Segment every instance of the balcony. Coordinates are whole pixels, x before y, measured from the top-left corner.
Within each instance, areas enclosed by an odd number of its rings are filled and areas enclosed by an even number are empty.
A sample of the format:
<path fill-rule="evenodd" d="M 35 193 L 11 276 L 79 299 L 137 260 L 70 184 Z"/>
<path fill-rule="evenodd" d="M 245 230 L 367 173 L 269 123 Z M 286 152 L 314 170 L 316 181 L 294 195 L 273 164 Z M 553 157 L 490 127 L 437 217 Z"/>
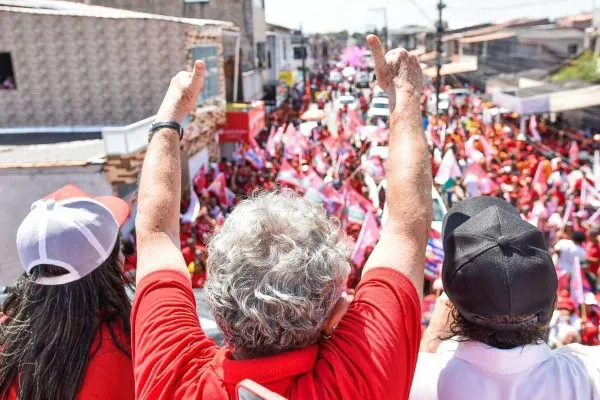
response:
<path fill-rule="evenodd" d="M 242 101 L 245 103 L 249 103 L 256 100 L 261 100 L 263 96 L 263 79 L 261 71 L 256 69 L 242 73 L 242 85 L 243 97 Z"/>
<path fill-rule="evenodd" d="M 136 122 L 126 126 L 116 127 L 107 127 L 102 129 L 102 136 L 104 140 L 106 155 L 122 155 L 131 154 L 146 147 L 147 143 L 147 137 L 150 126 L 154 120 L 154 115 L 145 119 Z"/>

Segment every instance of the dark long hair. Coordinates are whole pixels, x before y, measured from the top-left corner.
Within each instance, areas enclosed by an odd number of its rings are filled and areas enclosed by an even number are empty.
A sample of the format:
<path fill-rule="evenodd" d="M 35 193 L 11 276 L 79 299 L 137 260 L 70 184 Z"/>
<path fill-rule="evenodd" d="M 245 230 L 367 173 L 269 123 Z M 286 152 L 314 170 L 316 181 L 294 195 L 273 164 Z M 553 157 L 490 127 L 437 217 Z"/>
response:
<path fill-rule="evenodd" d="M 498 349 L 510 349 L 521 346 L 541 344 L 547 341 L 549 329 L 549 320 L 540 322 L 536 324 L 523 327 L 519 329 L 505 330 L 500 330 L 488 327 L 471 322 L 461 315 L 454 306 L 451 311 L 453 317 L 453 321 L 450 326 L 450 334 L 439 339 L 445 340 L 453 338 L 458 341 L 477 341 Z M 521 317 L 514 317 L 504 316 L 489 318 L 490 321 L 497 323 L 504 323 L 509 324 L 531 319 L 532 315 L 526 315 Z"/>
<path fill-rule="evenodd" d="M 89 360 L 99 350 L 101 338 L 100 331 L 105 325 L 117 349 L 130 357 L 129 343 L 131 302 L 125 290 L 119 258 L 119 239 L 110 255 L 102 265 L 86 276 L 76 281 L 60 285 L 41 285 L 34 282 L 35 278 L 61 275 L 65 273 L 64 269 L 50 265 L 40 265 L 33 270 L 30 276 L 25 276 L 16 284 L 0 309 L 7 318 L 0 325 L 0 398 L 7 398 L 12 385 L 17 382 L 19 399 L 75 399 L 81 387 Z"/>

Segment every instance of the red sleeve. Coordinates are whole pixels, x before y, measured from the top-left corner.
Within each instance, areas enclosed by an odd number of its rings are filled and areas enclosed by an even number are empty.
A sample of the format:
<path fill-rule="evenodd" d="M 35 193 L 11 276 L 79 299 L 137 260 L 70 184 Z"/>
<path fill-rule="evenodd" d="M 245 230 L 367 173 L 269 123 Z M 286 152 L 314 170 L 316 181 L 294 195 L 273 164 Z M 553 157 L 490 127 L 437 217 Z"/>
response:
<path fill-rule="evenodd" d="M 416 365 L 421 333 L 421 309 L 418 294 L 409 279 L 399 272 L 389 268 L 377 268 L 366 272 L 358 287 L 355 298 L 346 314 L 329 340 L 323 341 L 320 356 L 315 372 L 315 388 L 322 398 L 404 399 L 408 397 Z"/>
<path fill-rule="evenodd" d="M 136 398 L 144 399 L 153 398 L 170 398 L 172 394 L 193 391 L 189 386 L 197 384 L 193 378 L 200 376 L 201 370 L 212 359 L 218 348 L 212 339 L 206 336 L 200 325 L 196 310 L 196 303 L 189 279 L 176 271 L 158 271 L 144 278 L 136 290 L 132 313 L 132 342 L 134 373 L 136 388 Z"/>

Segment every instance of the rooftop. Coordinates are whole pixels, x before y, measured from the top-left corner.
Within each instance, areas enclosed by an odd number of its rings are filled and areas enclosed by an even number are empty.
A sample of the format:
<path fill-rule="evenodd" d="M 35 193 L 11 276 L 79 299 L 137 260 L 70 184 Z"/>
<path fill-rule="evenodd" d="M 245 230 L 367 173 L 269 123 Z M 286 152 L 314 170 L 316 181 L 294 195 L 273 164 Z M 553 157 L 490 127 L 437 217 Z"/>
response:
<path fill-rule="evenodd" d="M 566 81 L 562 82 L 549 83 L 539 86 L 520 89 L 516 91 L 515 95 L 522 98 L 550 94 L 552 93 L 570 90 L 580 89 L 593 86 L 587 83 L 579 81 Z"/>
<path fill-rule="evenodd" d="M 549 26 L 543 26 L 527 29 L 520 30 L 518 33 L 519 39 L 532 40 L 565 40 L 570 39 L 583 40 L 585 34 L 583 31 L 573 28 L 558 28 L 553 25 Z"/>
<path fill-rule="evenodd" d="M 233 23 L 223 21 L 173 17 L 132 11 L 114 8 L 84 4 L 58 0 L 0 0 L 0 11 L 18 12 L 22 13 L 52 15 L 79 16 L 102 18 L 124 19 L 129 18 L 163 20 L 190 24 L 198 26 L 215 25 L 228 29 L 235 29 Z"/>
<path fill-rule="evenodd" d="M 48 167 L 73 166 L 79 166 L 102 163 L 106 155 L 104 141 L 100 139 L 68 142 L 49 144 L 10 146 L 0 146 L 0 169 L 9 168 Z"/>
<path fill-rule="evenodd" d="M 497 32 L 476 36 L 471 36 L 463 38 L 459 40 L 460 43 L 465 44 L 485 42 L 505 39 L 514 37 L 516 34 L 512 32 Z"/>

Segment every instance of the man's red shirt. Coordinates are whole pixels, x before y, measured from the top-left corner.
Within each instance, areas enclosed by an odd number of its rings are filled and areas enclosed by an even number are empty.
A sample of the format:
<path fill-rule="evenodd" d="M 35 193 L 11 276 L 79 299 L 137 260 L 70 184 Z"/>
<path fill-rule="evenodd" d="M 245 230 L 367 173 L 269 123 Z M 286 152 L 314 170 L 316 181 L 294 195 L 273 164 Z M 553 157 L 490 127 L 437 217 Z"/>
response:
<path fill-rule="evenodd" d="M 355 298 L 330 340 L 324 340 L 304 348 L 269 357 L 236 361 L 227 347 L 219 348 L 212 339 L 206 336 L 199 324 L 194 295 L 188 278 L 174 271 L 158 271 L 144 278 L 137 289 L 132 312 L 132 336 L 137 398 L 165 399 L 169 398 L 188 399 L 236 399 L 235 386 L 242 380 L 248 378 L 290 399 L 371 399 L 408 398 L 415 367 L 421 334 L 419 298 L 413 285 L 404 275 L 390 268 L 377 268 L 366 273 L 357 289 Z"/>

